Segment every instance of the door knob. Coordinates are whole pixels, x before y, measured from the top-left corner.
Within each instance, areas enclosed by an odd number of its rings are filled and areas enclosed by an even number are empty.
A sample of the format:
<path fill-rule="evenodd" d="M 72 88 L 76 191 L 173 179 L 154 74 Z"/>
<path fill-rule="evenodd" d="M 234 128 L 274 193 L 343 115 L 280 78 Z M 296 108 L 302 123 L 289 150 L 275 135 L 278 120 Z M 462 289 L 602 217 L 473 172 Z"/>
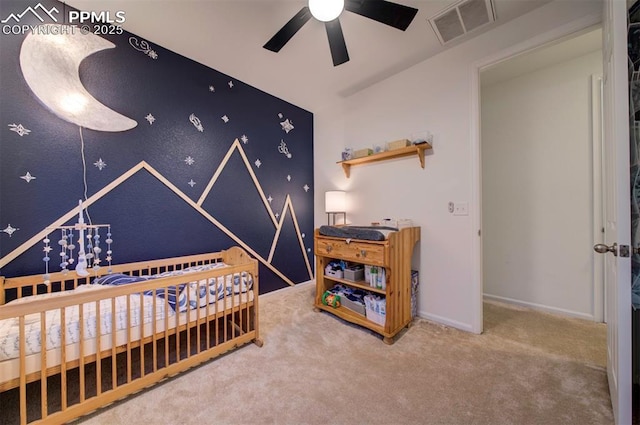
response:
<path fill-rule="evenodd" d="M 610 252 L 617 256 L 617 243 L 613 243 L 610 247 L 604 244 L 597 244 L 593 247 L 596 252 L 603 254 Z"/>

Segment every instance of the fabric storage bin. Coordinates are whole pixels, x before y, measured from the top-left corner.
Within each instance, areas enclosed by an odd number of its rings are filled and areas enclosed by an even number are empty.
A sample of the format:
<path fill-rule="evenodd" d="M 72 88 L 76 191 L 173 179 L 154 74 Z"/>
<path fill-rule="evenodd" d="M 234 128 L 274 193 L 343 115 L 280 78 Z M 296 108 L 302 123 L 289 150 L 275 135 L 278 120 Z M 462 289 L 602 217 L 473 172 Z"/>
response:
<path fill-rule="evenodd" d="M 344 278 L 353 281 L 360 281 L 364 280 L 364 267 L 362 266 L 351 266 L 353 267 L 349 267 L 344 270 Z"/>
<path fill-rule="evenodd" d="M 417 270 L 412 270 L 411 273 L 411 317 L 414 318 L 417 316 L 417 301 L 419 281 L 419 274 Z"/>

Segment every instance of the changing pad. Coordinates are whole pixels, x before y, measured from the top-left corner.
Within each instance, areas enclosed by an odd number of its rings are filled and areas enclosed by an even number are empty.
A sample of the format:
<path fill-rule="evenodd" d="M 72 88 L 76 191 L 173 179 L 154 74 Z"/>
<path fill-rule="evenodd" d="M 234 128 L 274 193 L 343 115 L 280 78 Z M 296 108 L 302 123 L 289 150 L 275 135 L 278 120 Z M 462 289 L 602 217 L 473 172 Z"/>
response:
<path fill-rule="evenodd" d="M 389 233 L 398 231 L 398 228 L 379 226 L 338 226 L 322 225 L 319 229 L 319 233 L 324 236 L 377 241 L 385 241 Z"/>

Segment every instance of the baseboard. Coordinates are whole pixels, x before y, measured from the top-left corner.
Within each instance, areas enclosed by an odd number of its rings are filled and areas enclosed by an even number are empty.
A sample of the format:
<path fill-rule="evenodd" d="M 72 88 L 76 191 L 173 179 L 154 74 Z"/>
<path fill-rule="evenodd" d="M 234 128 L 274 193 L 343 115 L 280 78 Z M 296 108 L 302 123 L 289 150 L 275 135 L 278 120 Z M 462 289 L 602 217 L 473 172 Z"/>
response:
<path fill-rule="evenodd" d="M 449 318 L 427 313 L 422 311 L 418 311 L 418 317 L 443 325 L 451 327 L 468 332 L 474 333 L 471 324 L 464 323 L 449 319 Z"/>
<path fill-rule="evenodd" d="M 286 286 L 282 288 L 259 295 L 263 298 L 265 297 L 269 297 L 275 294 L 277 294 L 283 291 L 287 291 L 292 289 L 302 287 L 311 284 L 315 284 L 315 280 L 311 280 L 303 282 L 293 285 L 295 286 Z"/>
<path fill-rule="evenodd" d="M 484 293 L 483 296 L 484 300 L 494 301 L 526 307 L 537 310 L 541 310 L 547 312 L 591 321 L 595 321 L 594 315 L 574 311 L 555 307 L 513 299 L 505 297 L 497 296 Z"/>

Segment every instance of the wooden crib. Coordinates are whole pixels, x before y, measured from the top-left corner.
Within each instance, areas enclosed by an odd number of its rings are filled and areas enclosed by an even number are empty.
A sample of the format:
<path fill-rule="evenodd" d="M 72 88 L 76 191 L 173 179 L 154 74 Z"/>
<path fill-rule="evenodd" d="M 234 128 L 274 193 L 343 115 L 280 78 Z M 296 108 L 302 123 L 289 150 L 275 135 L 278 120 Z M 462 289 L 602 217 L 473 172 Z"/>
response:
<path fill-rule="evenodd" d="M 258 327 L 258 263 L 240 248 L 234 247 L 222 252 L 112 266 L 111 279 L 120 274 L 141 279 L 137 282 L 119 286 L 91 284 L 107 272 L 106 266 L 86 277 L 79 277 L 73 272 L 51 274 L 51 283 L 44 286 L 42 275 L 7 278 L 0 277 L 0 309 L 0 397 L 3 423 L 64 423 L 251 341 L 261 346 Z M 18 296 L 16 300 L 5 304 L 5 300 Z"/>

